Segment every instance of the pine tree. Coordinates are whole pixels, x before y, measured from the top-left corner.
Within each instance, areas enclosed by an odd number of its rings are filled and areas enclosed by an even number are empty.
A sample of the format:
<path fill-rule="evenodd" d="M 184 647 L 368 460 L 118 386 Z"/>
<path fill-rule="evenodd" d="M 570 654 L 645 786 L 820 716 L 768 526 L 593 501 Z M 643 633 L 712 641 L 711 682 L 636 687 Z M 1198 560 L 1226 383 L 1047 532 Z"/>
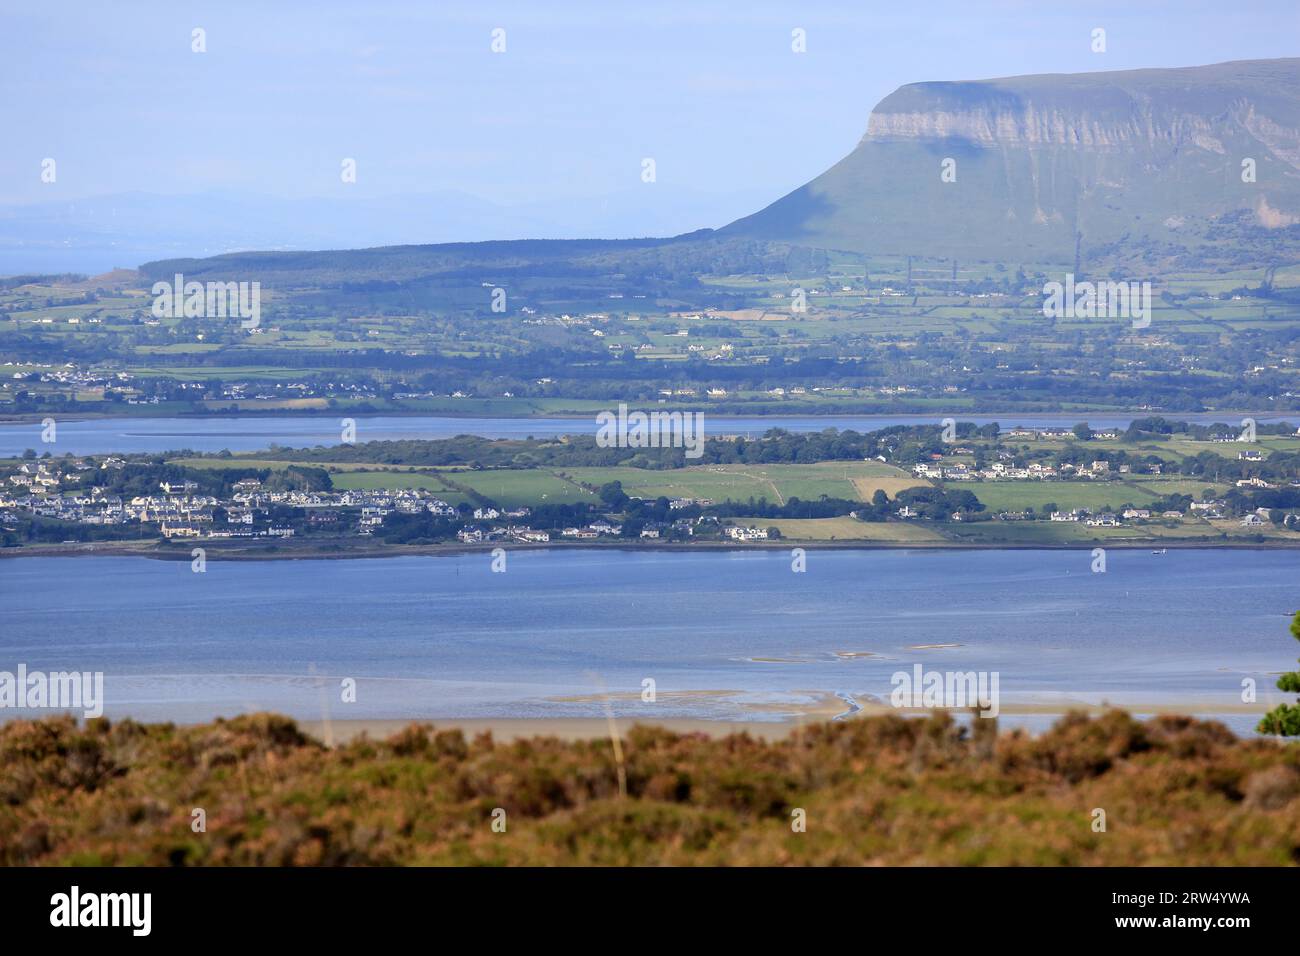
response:
<path fill-rule="evenodd" d="M 1258 732 L 1283 736 L 1300 736 L 1300 701 L 1295 705 L 1281 704 L 1266 714 L 1257 727 Z M 1279 678 L 1276 685 L 1281 691 L 1300 694 L 1300 671 L 1284 672 Z M 1290 626 L 1291 634 L 1300 642 L 1300 612 L 1297 612 Z"/>

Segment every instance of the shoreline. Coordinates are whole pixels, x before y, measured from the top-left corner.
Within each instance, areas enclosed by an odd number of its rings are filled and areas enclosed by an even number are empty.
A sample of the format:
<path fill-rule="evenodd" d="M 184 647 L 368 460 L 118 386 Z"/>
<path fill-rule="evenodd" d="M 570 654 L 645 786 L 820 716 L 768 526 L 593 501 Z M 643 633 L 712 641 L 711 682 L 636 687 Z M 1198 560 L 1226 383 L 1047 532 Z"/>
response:
<path fill-rule="evenodd" d="M 108 412 L 77 412 L 64 417 L 49 411 L 0 415 L 0 426 L 39 423 L 46 417 L 56 417 L 62 423 L 97 421 L 131 421 L 141 419 L 182 419 L 199 421 L 212 418 L 315 418 L 334 419 L 342 415 L 356 418 L 421 417 L 467 420 L 558 420 L 591 421 L 594 412 L 581 411 L 480 413 L 413 409 L 358 411 L 347 409 L 241 409 L 235 410 L 148 412 L 123 414 Z M 913 411 L 875 408 L 861 411 L 776 410 L 761 407 L 750 410 L 709 412 L 715 418 L 788 418 L 845 419 L 906 417 L 928 422 L 948 415 L 962 421 L 962 415 L 975 418 L 1008 417 L 1018 415 L 1060 420 L 1062 424 L 1086 421 L 1087 416 L 1126 417 L 1133 419 L 1155 416 L 1189 421 L 1216 416 L 1247 416 L 1259 419 L 1284 419 L 1300 415 L 1300 409 L 1275 411 L 1225 410 L 1185 412 L 1120 409 L 1058 410 L 1010 409 L 943 411 L 924 410 Z M 652 399 L 642 404 L 647 408 L 707 410 L 712 407 L 677 403 L 660 406 Z M 617 399 L 607 404 L 617 405 Z"/>
<path fill-rule="evenodd" d="M 740 547 L 733 541 L 687 542 L 648 544 L 637 541 L 600 543 L 560 541 L 532 543 L 499 541 L 468 544 L 458 542 L 423 545 L 349 546 L 277 546 L 275 550 L 245 549 L 226 551 L 223 545 L 199 539 L 187 539 L 182 547 L 170 547 L 151 541 L 136 545 L 119 542 L 89 542 L 73 544 L 26 546 L 0 549 L 0 559 L 30 557 L 66 558 L 73 557 L 136 557 L 167 561 L 190 561 L 192 547 L 204 548 L 206 560 L 221 561 L 335 560 L 488 554 L 499 547 L 509 552 L 570 550 L 645 552 L 737 552 L 788 551 L 795 547 L 810 551 L 1085 551 L 1099 547 L 1109 550 L 1300 551 L 1300 540 L 1226 542 L 1221 540 L 1173 541 L 1165 539 L 1117 540 L 1094 539 L 1075 542 L 903 542 L 860 539 L 837 541 L 791 539 L 758 541 Z"/>
<path fill-rule="evenodd" d="M 551 736 L 567 741 L 609 739 L 610 723 L 606 717 L 460 718 L 413 717 L 409 718 L 365 718 L 330 720 L 295 720 L 302 732 L 328 744 L 344 744 L 362 737 L 383 740 L 413 725 L 430 726 L 439 731 L 460 730 L 468 739 L 485 732 L 504 742 Z M 743 720 L 688 717 L 653 719 L 615 717 L 615 727 L 621 738 L 635 726 L 658 727 L 680 734 L 719 738 L 741 734 L 767 741 L 785 740 L 811 726 L 854 721 L 895 714 L 907 717 L 923 718 L 936 712 L 931 708 L 895 708 L 883 703 L 858 700 L 859 709 L 836 717 L 819 710 L 780 720 Z M 1057 720 L 1071 713 L 1085 713 L 1092 718 L 1117 709 L 1140 719 L 1169 715 L 1194 716 L 1205 720 L 1230 715 L 1264 715 L 1268 708 L 1263 705 L 1226 704 L 1201 701 L 1143 704 L 1093 704 L 1073 701 L 1065 704 L 1004 704 L 998 717 L 1047 717 Z M 956 718 L 970 716 L 966 710 L 953 709 L 949 712 Z"/>
<path fill-rule="evenodd" d="M 331 747 L 359 739 L 386 740 L 412 726 L 430 727 L 437 731 L 460 730 L 468 739 L 487 732 L 503 743 L 542 737 L 571 741 L 609 739 L 612 732 L 623 738 L 636 726 L 660 728 L 676 733 L 713 739 L 739 735 L 771 742 L 787 739 L 810 727 L 892 716 L 923 719 L 945 712 L 958 722 L 975 720 L 976 707 L 895 706 L 880 697 L 838 691 L 808 690 L 798 692 L 808 697 L 803 703 L 755 703 L 744 706 L 744 714 L 716 717 L 698 715 L 657 717 L 628 714 L 597 716 L 547 715 L 525 717 L 432 715 L 427 713 L 396 717 L 333 718 L 327 710 L 318 716 L 304 717 L 267 707 L 257 711 L 291 719 L 303 733 Z M 1269 698 L 1250 703 L 1202 697 L 1173 695 L 1155 700 L 1112 700 L 1103 694 L 1086 694 L 1080 697 L 1063 694 L 1042 695 L 1031 692 L 1017 700 L 1002 702 L 993 718 L 999 729 L 1027 729 L 1017 718 L 1044 718 L 1053 723 L 1073 713 L 1095 718 L 1119 710 L 1141 721 L 1168 715 L 1220 721 L 1239 717 L 1262 718 L 1277 701 Z M 130 720 L 148 725 L 203 726 L 249 716 L 254 710 L 201 717 L 132 716 L 115 713 L 104 716 L 113 723 Z M 579 694 L 547 699 L 557 703 L 636 702 L 638 692 L 613 694 Z M 695 690 L 667 693 L 664 700 L 700 702 L 734 696 L 742 690 Z M 66 711 L 51 711 L 35 714 L 0 712 L 0 728 L 9 722 L 45 719 Z M 85 719 L 72 713 L 79 724 Z"/>

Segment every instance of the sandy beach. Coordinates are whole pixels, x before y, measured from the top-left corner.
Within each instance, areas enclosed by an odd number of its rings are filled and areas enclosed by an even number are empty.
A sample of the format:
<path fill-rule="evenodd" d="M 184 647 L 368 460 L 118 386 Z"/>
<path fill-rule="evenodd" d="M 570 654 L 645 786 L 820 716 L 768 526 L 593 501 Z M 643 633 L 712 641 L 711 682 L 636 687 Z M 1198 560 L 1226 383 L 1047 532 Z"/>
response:
<path fill-rule="evenodd" d="M 299 721 L 299 725 L 310 736 L 330 744 L 346 743 L 362 736 L 382 740 L 413 724 L 430 724 L 438 729 L 459 729 L 468 737 L 490 732 L 496 740 L 509 741 L 539 737 L 556 737 L 563 740 L 608 738 L 611 726 L 606 718 L 556 718 L 347 719 Z M 854 720 L 893 714 L 922 718 L 932 712 L 924 708 L 895 708 L 883 702 L 858 700 L 861 710 L 845 715 L 845 701 L 829 694 L 827 699 L 791 720 L 760 719 L 748 721 L 678 718 L 651 720 L 619 718 L 613 723 L 621 737 L 636 725 L 658 726 L 680 734 L 698 734 L 712 739 L 741 733 L 768 741 L 785 739 L 804 727 L 834 720 Z M 1164 715 L 1263 715 L 1270 705 L 1265 701 L 1248 704 L 1200 700 L 1177 702 L 1143 703 L 1119 705 L 1082 702 L 1002 704 L 1000 712 L 1003 717 L 1059 717 L 1071 712 L 1082 712 L 1095 716 L 1117 708 L 1142 718 Z M 954 717 L 965 718 L 969 711 L 952 710 Z"/>

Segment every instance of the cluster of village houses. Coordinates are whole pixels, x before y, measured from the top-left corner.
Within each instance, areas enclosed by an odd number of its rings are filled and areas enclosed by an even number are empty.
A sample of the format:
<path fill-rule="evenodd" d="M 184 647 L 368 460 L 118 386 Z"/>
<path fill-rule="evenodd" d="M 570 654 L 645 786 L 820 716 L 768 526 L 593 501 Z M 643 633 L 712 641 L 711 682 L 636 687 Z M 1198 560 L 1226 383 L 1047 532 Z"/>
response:
<path fill-rule="evenodd" d="M 1130 464 L 1122 464 L 1114 470 L 1108 460 L 1098 460 L 1079 466 L 1066 462 L 1058 467 L 1040 462 L 1031 462 L 1023 466 L 1013 466 L 1005 460 L 994 462 L 987 468 L 975 468 L 963 462 L 944 463 L 942 455 L 934 454 L 929 461 L 916 464 L 912 470 L 915 477 L 946 481 L 1019 480 L 1032 481 L 1106 479 L 1131 472 Z M 1130 508 L 1118 514 L 1109 512 L 1093 513 L 1089 508 L 1076 508 L 1069 511 L 1053 511 L 1049 520 L 1059 522 L 1081 522 L 1092 527 L 1115 527 L 1126 521 L 1145 521 L 1153 518 L 1176 519 L 1184 517 L 1183 512 L 1168 510 L 1155 515 L 1148 509 Z M 1209 519 L 1225 518 L 1226 500 L 1215 499 L 1191 502 L 1190 510 L 1193 515 Z M 1256 476 L 1235 480 L 1236 487 L 1247 489 L 1274 489 L 1282 486 Z M 1241 518 L 1242 526 L 1260 526 L 1268 522 L 1268 509 L 1261 508 Z M 1017 430 L 1008 433 L 1013 437 L 1062 437 L 1069 432 Z M 1252 449 L 1238 452 L 1238 460 L 1257 462 L 1265 460 L 1264 451 Z M 995 516 L 1002 520 L 1020 520 L 1034 517 L 1030 511 L 1010 511 Z M 1146 474 L 1161 475 L 1162 467 L 1158 462 L 1141 465 Z M 916 517 L 919 513 L 904 505 L 898 515 L 904 519 Z M 959 447 L 952 450 L 952 455 L 972 455 L 972 449 Z M 1097 437 L 1115 437 L 1114 433 L 1097 433 Z M 1004 460 L 1013 456 L 1003 451 L 1000 455 Z M 962 520 L 961 514 L 953 514 L 953 520 Z"/>
<path fill-rule="evenodd" d="M 1180 519 L 1184 517 L 1183 511 L 1168 510 L 1157 513 L 1147 509 L 1129 508 L 1119 514 L 1108 512 L 1095 513 L 1085 507 L 1067 511 L 1055 511 L 1050 514 L 1050 520 L 1057 522 L 1080 522 L 1093 527 L 1117 527 L 1124 521 L 1146 521 L 1156 519 Z M 1210 519 L 1222 519 L 1227 517 L 1224 511 L 1228 503 L 1221 499 L 1192 501 L 1189 512 L 1195 517 Z M 1259 508 L 1240 517 L 1240 525 L 1247 527 L 1260 527 L 1270 522 L 1269 509 Z M 1006 520 L 1015 520 L 1015 513 L 1004 513 L 997 516 Z"/>
<path fill-rule="evenodd" d="M 18 510 L 56 520 L 94 525 L 116 525 L 134 522 L 157 524 L 162 535 L 169 538 L 292 537 L 296 529 L 268 521 L 271 505 L 307 510 L 307 526 L 326 532 L 340 527 L 338 508 L 358 508 L 357 533 L 371 536 L 389 514 L 432 514 L 454 520 L 462 515 L 458 508 L 420 489 L 317 492 L 266 489 L 256 478 L 236 482 L 229 500 L 199 494 L 195 482 L 161 483 L 156 494 L 124 498 L 94 486 L 87 492 L 61 493 L 65 468 L 78 472 L 126 467 L 125 459 L 109 456 L 98 463 L 88 460 L 38 460 L 23 462 L 0 488 L 0 519 L 12 520 Z M 916 477 L 948 481 L 1089 479 L 1113 478 L 1110 462 L 1100 460 L 1084 465 L 1030 463 L 1022 467 L 1001 460 L 979 470 L 961 462 L 943 463 L 941 455 L 913 466 Z M 553 533 L 520 523 L 531 514 L 529 508 L 501 509 L 487 505 L 476 509 L 457 536 L 464 543 L 499 541 L 549 543 Z M 703 526 L 736 542 L 768 539 L 768 530 L 754 527 L 722 526 L 717 517 L 703 516 L 644 524 L 639 537 L 694 536 Z M 1093 527 L 1114 527 L 1124 522 L 1183 518 L 1183 512 L 1130 508 L 1118 513 L 1075 509 L 1050 513 L 1053 522 L 1080 522 Z M 582 527 L 565 527 L 559 537 L 578 541 L 622 536 L 622 526 L 602 517 Z M 1192 516 L 1213 519 L 1226 518 L 1227 503 L 1220 498 L 1190 503 Z M 672 511 L 713 504 L 706 498 L 674 498 L 668 503 Z M 1241 517 L 1243 527 L 1267 524 L 1270 513 L 1262 508 Z M 1237 487 L 1264 489 L 1278 487 L 1260 477 L 1237 479 Z M 1031 511 L 1006 511 L 994 516 L 1001 520 L 1027 520 L 1035 517 Z M 904 504 L 897 513 L 902 519 L 919 518 L 919 512 Z M 1263 452 L 1252 450 L 1239 453 L 1242 460 L 1262 461 Z M 955 448 L 953 454 L 971 454 L 970 449 Z M 1159 474 L 1160 466 L 1152 463 L 1150 473 Z M 1126 463 L 1118 468 L 1120 475 L 1130 470 Z M 218 508 L 225 514 L 218 522 Z"/>
<path fill-rule="evenodd" d="M 73 392 L 100 389 L 110 386 L 119 386 L 133 381 L 134 376 L 125 372 L 98 372 L 78 367 L 75 363 L 67 363 L 63 366 L 45 371 L 34 369 L 9 373 L 7 368 L 21 366 L 25 363 L 5 362 L 3 375 L 13 382 L 22 383 L 41 381 L 65 387 Z M 80 320 L 74 316 L 68 319 L 68 324 L 79 324 Z M 52 324 L 51 319 L 45 318 L 40 324 Z M 100 321 L 92 316 L 88 321 L 93 324 Z M 4 382 L 4 389 L 10 389 L 10 382 Z M 24 384 L 17 384 L 14 389 L 23 388 Z"/>
<path fill-rule="evenodd" d="M 339 524 L 338 508 L 359 508 L 358 533 L 372 535 L 390 513 L 417 514 L 425 512 L 456 519 L 461 513 L 452 505 L 421 490 L 351 490 L 336 492 L 270 491 L 254 478 L 236 482 L 228 500 L 198 493 L 198 485 L 190 481 L 160 483 L 157 493 L 124 498 L 98 487 L 75 494 L 58 492 L 63 476 L 49 461 L 24 462 L 0 489 L 0 515 L 19 510 L 46 518 L 93 525 L 118 525 L 133 522 L 157 524 L 162 535 L 169 538 L 214 538 L 291 537 L 296 533 L 293 527 L 266 522 L 271 505 L 308 510 L 307 523 L 324 531 Z M 530 513 L 528 508 L 500 511 L 494 508 L 479 508 L 473 512 L 475 520 L 521 519 Z M 549 540 L 546 532 L 510 524 L 501 530 L 502 536 L 523 540 Z M 75 471 L 124 467 L 125 460 L 109 457 L 98 466 L 85 461 L 73 462 Z M 225 514 L 218 522 L 218 508 Z"/>
<path fill-rule="evenodd" d="M 293 537 L 295 528 L 268 521 L 271 505 L 307 510 L 308 526 L 325 532 L 340 526 L 338 508 L 360 508 L 357 530 L 360 535 L 372 535 L 390 514 L 419 514 L 425 512 L 451 519 L 461 518 L 461 512 L 450 503 L 417 489 L 322 492 L 266 490 L 256 478 L 234 483 L 229 500 L 198 493 L 198 485 L 191 481 L 161 482 L 156 493 L 125 498 L 95 486 L 86 492 L 60 493 L 63 475 L 51 460 L 24 462 L 0 489 L 0 519 L 12 519 L 17 511 L 62 521 L 92 525 L 118 525 L 135 522 L 159 525 L 159 533 L 168 538 L 236 539 L 260 537 Z M 456 535 L 461 542 L 515 541 L 525 543 L 550 542 L 552 532 L 529 527 L 521 521 L 532 513 L 526 506 L 511 509 L 483 506 L 472 510 L 473 525 L 468 523 Z M 675 533 L 692 537 L 703 525 L 720 525 L 716 517 L 704 516 L 647 524 L 639 531 L 640 538 L 655 539 Z M 559 537 L 580 540 L 621 536 L 622 525 L 601 518 L 581 527 L 564 528 Z M 767 539 L 767 530 L 745 527 L 721 528 L 726 537 L 741 541 Z M 76 472 L 125 467 L 125 460 L 111 456 L 98 465 L 86 460 L 71 463 Z M 711 504 L 708 499 L 676 498 L 669 503 L 673 510 Z"/>
<path fill-rule="evenodd" d="M 658 539 L 669 536 L 691 537 L 703 530 L 721 531 L 725 537 L 739 541 L 765 540 L 769 537 L 768 530 L 753 527 L 723 526 L 717 516 L 701 515 L 693 518 L 683 518 L 668 522 L 647 522 L 639 530 L 640 539 Z M 549 532 L 507 526 L 488 529 L 477 527 L 467 527 L 458 532 L 457 538 L 464 543 L 478 543 L 502 540 L 515 540 L 523 542 L 546 542 L 552 539 Z M 622 537 L 623 525 L 601 517 L 584 526 L 563 528 L 559 533 L 560 539 L 579 540 L 592 540 Z M 709 503 L 703 499 L 675 499 L 671 507 L 682 508 L 690 504 Z M 475 518 L 490 520 L 498 515 L 496 509 L 475 510 Z"/>
<path fill-rule="evenodd" d="M 940 460 L 943 456 L 933 456 L 933 461 L 917 463 L 913 468 L 913 472 L 917 477 L 955 481 L 1000 480 L 1033 480 L 1106 478 L 1113 472 L 1109 461 L 1100 460 L 1078 466 L 1068 463 L 1063 464 L 1058 468 L 1052 465 L 1039 462 L 1031 462 L 1024 466 L 1014 466 L 1004 461 L 993 462 L 988 468 L 977 469 L 963 462 L 943 464 Z M 1153 464 L 1147 467 L 1147 474 L 1161 475 L 1161 465 Z M 1123 464 L 1118 469 L 1119 474 L 1127 474 L 1132 470 L 1129 464 Z M 966 449 L 955 449 L 954 454 L 971 453 Z"/>
<path fill-rule="evenodd" d="M 20 367 L 19 371 L 0 370 L 0 377 L 8 379 L 0 382 L 0 390 L 28 389 L 35 381 L 66 390 L 69 395 L 89 393 L 93 398 L 108 389 L 139 396 L 126 398 L 127 405 L 158 405 L 163 400 L 157 395 L 139 397 L 140 378 L 130 373 L 121 371 L 94 371 L 70 362 L 61 367 L 44 370 L 34 368 L 20 369 L 37 363 L 5 362 L 3 366 Z M 267 382 L 248 380 L 225 382 L 212 397 L 233 400 L 278 400 L 324 396 L 372 399 L 379 396 L 373 386 L 348 382 Z M 171 397 L 202 399 L 211 391 L 211 383 L 203 381 L 173 383 Z M 75 325 L 83 321 L 77 317 L 69 317 L 66 323 Z M 53 324 L 49 317 L 32 321 L 41 324 Z M 85 320 L 94 325 L 101 321 L 98 317 L 90 317 Z M 146 325 L 159 325 L 157 321 L 148 321 Z M 250 330 L 259 334 L 262 329 Z"/>

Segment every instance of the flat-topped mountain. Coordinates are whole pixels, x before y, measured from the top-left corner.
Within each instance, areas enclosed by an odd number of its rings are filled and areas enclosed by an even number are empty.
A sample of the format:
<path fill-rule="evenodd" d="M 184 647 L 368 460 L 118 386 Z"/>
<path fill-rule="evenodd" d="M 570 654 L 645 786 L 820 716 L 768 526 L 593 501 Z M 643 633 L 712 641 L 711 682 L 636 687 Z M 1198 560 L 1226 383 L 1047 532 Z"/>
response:
<path fill-rule="evenodd" d="M 688 278 L 705 273 L 789 271 L 789 248 L 1056 267 L 1073 265 L 1118 274 L 1156 275 L 1176 272 L 1251 269 L 1300 261 L 1300 59 L 1277 59 L 1185 68 L 1029 76 L 966 82 L 925 82 L 903 86 L 877 105 L 856 148 L 830 170 L 760 211 L 718 230 L 705 229 L 671 238 L 623 240 L 522 240 L 300 252 L 249 252 L 147 263 L 140 268 L 145 276 L 259 277 L 265 282 L 405 282 L 425 279 L 581 275 Z"/>
<path fill-rule="evenodd" d="M 1072 262 L 1078 241 L 1085 256 L 1120 241 L 1189 247 L 1216 240 L 1215 228 L 1278 230 L 1300 223 L 1300 58 L 1234 62 L 1201 67 L 1019 77 L 963 82 L 928 82 L 905 85 L 875 106 L 858 147 L 828 171 L 759 212 L 725 227 L 723 233 L 873 253 L 1052 262 Z"/>

